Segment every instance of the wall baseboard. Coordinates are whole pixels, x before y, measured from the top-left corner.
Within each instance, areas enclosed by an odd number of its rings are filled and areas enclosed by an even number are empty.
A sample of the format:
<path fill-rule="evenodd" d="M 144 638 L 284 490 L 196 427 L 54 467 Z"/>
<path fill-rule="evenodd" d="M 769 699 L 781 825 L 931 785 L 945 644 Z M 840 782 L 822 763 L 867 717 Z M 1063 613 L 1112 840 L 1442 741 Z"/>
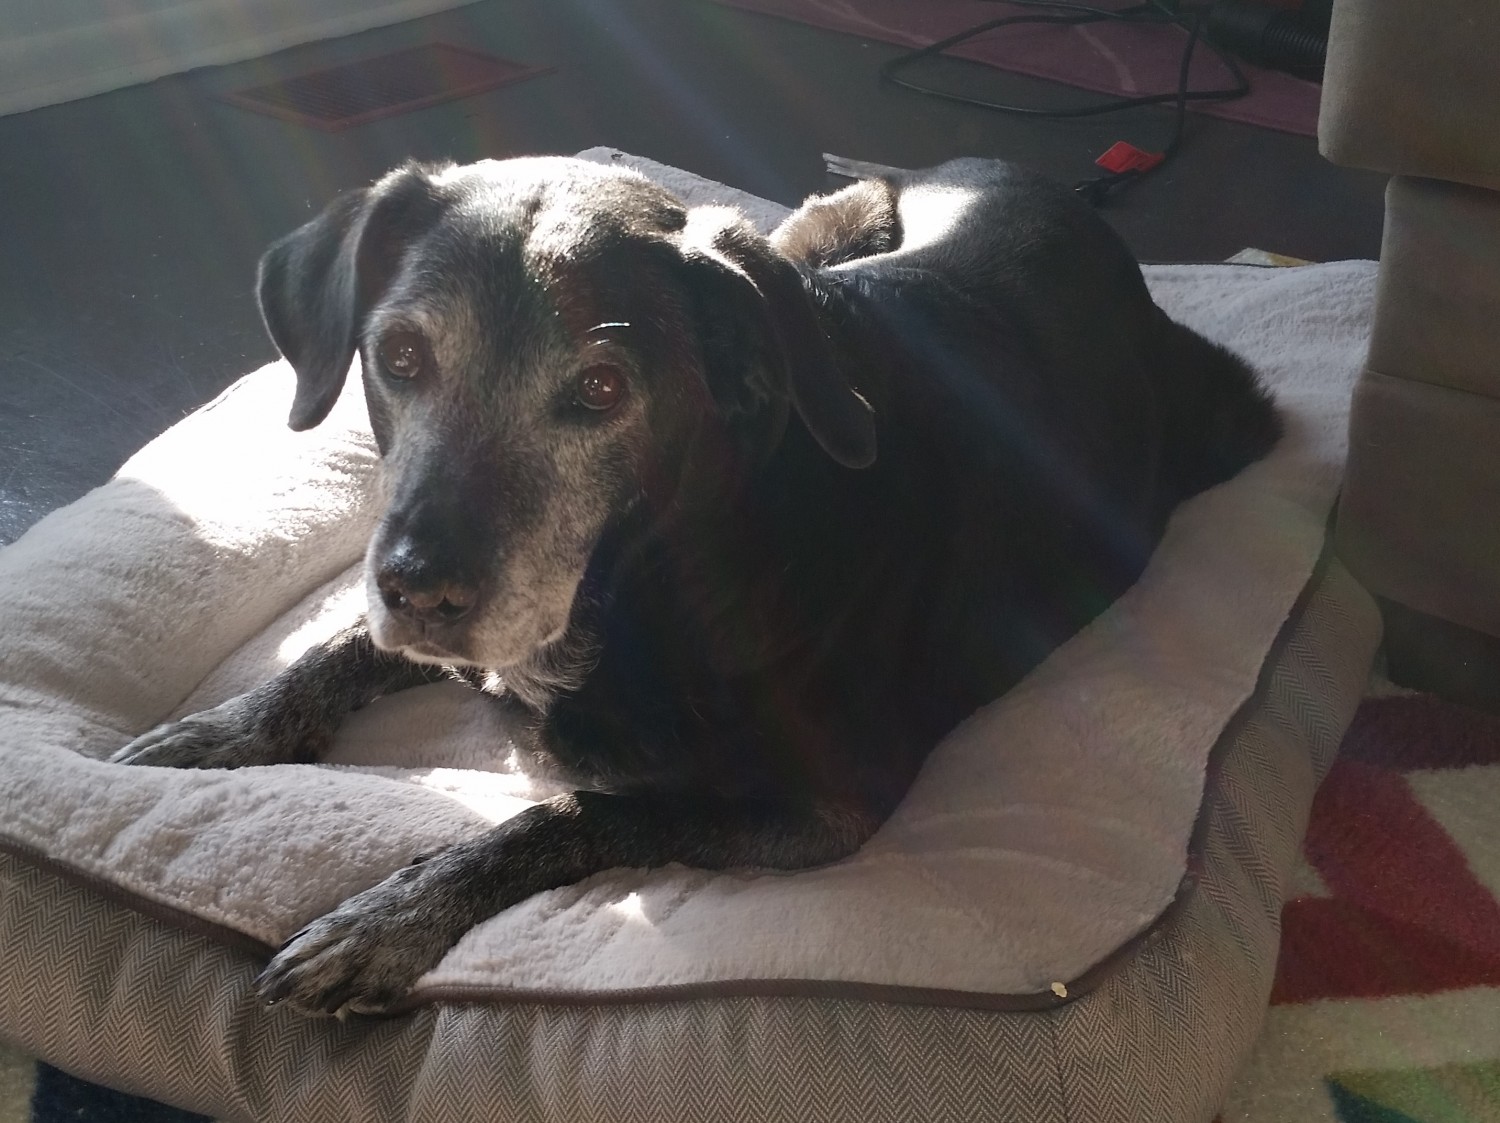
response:
<path fill-rule="evenodd" d="M 296 45 L 394 23 L 465 5 L 473 0 L 323 0 L 315 5 L 284 0 L 186 0 L 161 10 L 126 14 L 67 29 L 0 38 L 0 115 L 16 113 L 96 94 L 195 68 L 241 61 Z"/>

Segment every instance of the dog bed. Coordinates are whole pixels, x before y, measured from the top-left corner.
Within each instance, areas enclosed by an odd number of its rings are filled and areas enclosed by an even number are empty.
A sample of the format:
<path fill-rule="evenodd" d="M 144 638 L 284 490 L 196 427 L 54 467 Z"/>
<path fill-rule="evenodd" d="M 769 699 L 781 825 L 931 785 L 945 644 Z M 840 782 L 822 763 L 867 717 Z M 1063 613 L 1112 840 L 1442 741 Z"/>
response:
<path fill-rule="evenodd" d="M 894 818 L 852 859 L 800 874 L 613 871 L 534 898 L 474 929 L 418 986 L 405 1012 L 387 1019 L 311 1020 L 257 1004 L 248 985 L 271 949 L 306 922 L 421 852 L 483 830 L 548 791 L 513 767 L 497 708 L 452 685 L 429 686 L 384 699 L 352 716 L 327 764 L 209 772 L 124 768 L 101 760 L 142 729 L 250 686 L 359 611 L 358 563 L 377 514 L 376 463 L 355 378 L 328 423 L 304 435 L 284 429 L 293 378 L 281 363 L 254 373 L 145 448 L 107 485 L 45 519 L 0 555 L 0 800 L 0 1037 L 76 1074 L 232 1120 L 782 1120 L 1209 1120 L 1256 1034 L 1268 994 L 1282 890 L 1315 787 L 1358 700 L 1379 634 L 1373 605 L 1324 549 L 1325 522 L 1338 484 L 1350 387 L 1363 357 L 1375 266 L 1360 261 L 1279 271 L 1226 266 L 1150 267 L 1147 280 L 1169 312 L 1247 355 L 1275 387 L 1290 430 L 1272 457 L 1182 507 L 1141 581 L 1095 623 L 941 744 Z M 769 226 L 781 209 L 606 149 L 589 158 L 634 162 L 694 201 L 734 202 Z"/>

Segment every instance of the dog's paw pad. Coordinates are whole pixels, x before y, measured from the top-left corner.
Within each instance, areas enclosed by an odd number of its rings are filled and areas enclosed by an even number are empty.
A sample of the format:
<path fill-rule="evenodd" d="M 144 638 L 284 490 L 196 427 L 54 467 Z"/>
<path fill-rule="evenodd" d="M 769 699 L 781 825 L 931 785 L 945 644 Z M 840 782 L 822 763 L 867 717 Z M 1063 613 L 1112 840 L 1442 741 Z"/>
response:
<path fill-rule="evenodd" d="M 189 721 L 161 725 L 135 739 L 110 757 L 110 762 L 130 765 L 187 768 L 234 767 L 238 753 L 234 744 L 214 735 L 214 730 L 202 728 Z"/>
<path fill-rule="evenodd" d="M 307 926 L 284 944 L 254 983 L 259 997 L 268 1005 L 282 1004 L 308 1015 L 376 1014 L 386 1012 L 408 993 L 417 979 L 440 960 L 466 926 L 463 922 L 445 923 L 436 899 L 422 884 L 417 867 L 407 867 L 373 888 L 346 901 L 338 909 Z"/>
<path fill-rule="evenodd" d="M 283 762 L 293 757 L 283 745 L 263 735 L 253 710 L 241 696 L 212 709 L 172 722 L 157 726 L 120 749 L 109 758 L 110 762 L 130 765 L 185 768 L 222 769 Z"/>

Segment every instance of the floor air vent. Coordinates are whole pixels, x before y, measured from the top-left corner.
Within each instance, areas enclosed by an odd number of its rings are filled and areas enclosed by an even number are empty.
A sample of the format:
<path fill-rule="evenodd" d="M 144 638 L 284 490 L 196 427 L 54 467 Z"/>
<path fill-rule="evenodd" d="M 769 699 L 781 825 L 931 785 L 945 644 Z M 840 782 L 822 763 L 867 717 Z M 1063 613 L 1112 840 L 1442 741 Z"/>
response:
<path fill-rule="evenodd" d="M 546 73 L 553 68 L 527 65 L 444 44 L 428 44 L 219 95 L 221 99 L 240 107 L 326 131 L 333 132 L 482 92 Z"/>

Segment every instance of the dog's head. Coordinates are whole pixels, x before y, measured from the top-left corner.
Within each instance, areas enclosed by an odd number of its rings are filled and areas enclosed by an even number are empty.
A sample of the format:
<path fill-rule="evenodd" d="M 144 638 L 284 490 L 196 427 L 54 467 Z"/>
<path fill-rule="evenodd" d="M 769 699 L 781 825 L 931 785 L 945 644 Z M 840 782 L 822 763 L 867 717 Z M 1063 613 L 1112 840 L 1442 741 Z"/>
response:
<path fill-rule="evenodd" d="M 320 423 L 338 397 L 353 355 L 360 355 L 371 423 L 387 467 L 388 507 L 366 557 L 371 629 L 378 644 L 422 660 L 501 668 L 519 663 L 565 634 L 580 581 L 606 528 L 642 507 L 666 515 L 707 473 L 724 482 L 773 448 L 787 424 L 802 424 L 834 460 L 854 468 L 874 460 L 874 424 L 869 407 L 843 379 L 796 268 L 731 210 L 685 208 L 672 195 L 633 172 L 556 157 L 448 167 L 409 166 L 336 200 L 323 214 L 269 248 L 260 265 L 259 292 L 265 324 L 298 378 L 289 424 L 300 431 Z"/>

